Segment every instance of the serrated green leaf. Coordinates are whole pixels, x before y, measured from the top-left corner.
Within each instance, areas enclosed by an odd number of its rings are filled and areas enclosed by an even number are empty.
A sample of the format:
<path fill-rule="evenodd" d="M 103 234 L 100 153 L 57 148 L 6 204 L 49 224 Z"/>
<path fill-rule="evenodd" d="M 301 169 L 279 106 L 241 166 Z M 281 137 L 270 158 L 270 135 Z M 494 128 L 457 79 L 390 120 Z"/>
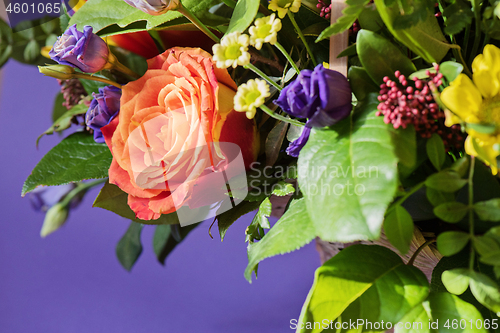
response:
<path fill-rule="evenodd" d="M 270 198 L 266 198 L 260 205 L 258 210 L 253 220 L 255 223 L 259 224 L 262 228 L 269 229 L 270 227 L 269 221 L 268 218 L 270 217 L 272 209 L 272 205 L 269 199 Z"/>
<path fill-rule="evenodd" d="M 365 309 L 361 316 L 372 322 L 390 322 L 395 324 L 413 309 L 424 301 L 429 292 L 429 286 L 424 274 L 415 267 L 405 265 L 397 254 L 384 247 L 373 245 L 353 245 L 346 248 L 328 261 L 315 272 L 315 280 L 302 309 L 299 322 L 321 322 L 325 320 L 334 320 L 343 314 L 344 310 L 357 299 L 359 299 L 361 309 Z M 298 328 L 297 332 L 322 332 L 317 326 L 312 329 L 304 326 L 303 330 Z"/>
<path fill-rule="evenodd" d="M 470 288 L 472 293 L 477 300 L 483 305 L 492 311 L 498 314 L 500 313 L 500 292 L 499 287 L 496 282 L 484 274 L 476 272 L 472 272 L 470 275 Z"/>
<path fill-rule="evenodd" d="M 37 146 L 39 141 L 44 135 L 50 135 L 56 132 L 61 132 L 67 129 L 71 126 L 73 117 L 77 115 L 85 114 L 89 108 L 83 104 L 79 104 L 72 107 L 69 111 L 63 106 L 61 107 L 66 110 L 58 119 L 54 121 L 53 125 L 38 137 L 36 142 Z M 60 102 L 57 96 L 55 103 Z M 53 113 L 54 116 L 55 109 Z"/>
<path fill-rule="evenodd" d="M 295 192 L 295 189 L 293 185 L 289 183 L 283 182 L 285 181 L 281 181 L 273 185 L 273 190 L 272 195 L 280 196 L 285 196 Z"/>
<path fill-rule="evenodd" d="M 384 221 L 384 232 L 391 244 L 399 250 L 401 254 L 406 254 L 409 250 L 411 241 L 413 237 L 413 232 L 414 226 L 412 218 L 410 214 L 402 206 L 398 206 L 390 212 L 386 217 Z"/>
<path fill-rule="evenodd" d="M 444 203 L 455 201 L 455 196 L 451 193 L 442 192 L 429 187 L 427 187 L 426 190 L 426 194 L 427 198 L 432 205 L 434 206 L 438 206 Z"/>
<path fill-rule="evenodd" d="M 104 144 L 100 144 L 95 142 L 91 134 L 83 132 L 78 132 L 69 136 L 63 140 L 46 154 L 36 166 L 23 185 L 22 194 L 23 196 L 37 187 L 43 185 L 61 185 L 88 179 L 99 179 L 108 177 L 108 170 L 111 164 L 112 156 L 108 147 Z"/>
<path fill-rule="evenodd" d="M 142 246 L 140 238 L 141 233 L 143 225 L 132 221 L 129 227 L 124 235 L 119 241 L 116 247 L 116 254 L 121 265 L 128 271 L 130 271 L 142 252 Z"/>
<path fill-rule="evenodd" d="M 437 247 L 443 256 L 451 256 L 459 252 L 468 244 L 469 240 L 469 236 L 467 233 L 459 231 L 448 231 L 440 234 L 437 239 Z"/>
<path fill-rule="evenodd" d="M 392 201 L 397 188 L 397 161 L 392 143 L 390 125 L 385 124 L 382 118 L 376 116 L 378 102 L 376 94 L 371 94 L 368 99 L 358 104 L 352 115 L 328 129 L 313 129 L 307 144 L 302 150 L 298 160 L 299 172 L 299 184 L 306 200 L 307 208 L 318 235 L 322 240 L 347 242 L 363 239 L 378 239 L 386 208 Z"/>
<path fill-rule="evenodd" d="M 143 220 L 136 218 L 135 214 L 128 205 L 128 194 L 124 192 L 117 186 L 106 182 L 93 203 L 93 207 L 97 207 L 108 210 L 118 215 L 133 221 L 137 223 L 157 225 L 162 224 L 172 224 L 179 223 L 177 217 L 176 213 L 166 214 L 168 215 L 162 215 L 156 220 Z"/>
<path fill-rule="evenodd" d="M 462 203 L 458 202 L 447 202 L 435 207 L 433 211 L 436 216 L 442 220 L 451 223 L 456 223 L 460 221 L 465 217 L 469 210 L 469 207 Z"/>
<path fill-rule="evenodd" d="M 435 133 L 426 141 L 426 151 L 430 161 L 437 170 L 440 171 L 443 164 L 444 164 L 446 156 L 445 146 L 440 136 Z"/>
<path fill-rule="evenodd" d="M 448 291 L 449 292 L 455 295 L 460 295 L 464 293 L 467 289 L 469 285 L 469 269 L 461 268 L 449 270 L 442 272 L 442 280 L 443 284 Z"/>
<path fill-rule="evenodd" d="M 245 277 L 250 283 L 252 273 L 259 262 L 269 257 L 294 251 L 310 242 L 315 236 L 315 231 L 306 209 L 304 199 L 299 199 L 292 202 L 289 208 L 281 218 L 276 223 L 266 235 L 259 242 L 248 245 L 248 254 L 249 262 L 245 272 Z"/>
<path fill-rule="evenodd" d="M 259 8 L 260 2 L 259 0 L 241 0 L 236 3 L 236 6 L 233 13 L 227 30 L 225 34 L 226 35 L 233 32 L 244 32 L 252 23 L 254 19 L 257 14 Z"/>
<path fill-rule="evenodd" d="M 445 18 L 445 25 L 444 32 L 447 34 L 454 35 L 459 33 L 465 28 L 471 24 L 474 15 L 468 1 L 456 0 L 447 6 L 442 13 Z"/>
<path fill-rule="evenodd" d="M 359 59 L 367 72 L 374 82 L 379 85 L 383 83 L 383 78 L 388 75 L 392 80 L 396 80 L 394 73 L 399 70 L 403 74 L 408 76 L 417 70 L 409 58 L 404 55 L 395 45 L 386 38 L 380 35 L 370 31 L 362 29 L 358 32 L 356 46 Z"/>
<path fill-rule="evenodd" d="M 225 235 L 230 226 L 237 220 L 242 216 L 248 213 L 257 209 L 261 205 L 262 199 L 257 201 L 251 201 L 253 202 L 244 201 L 239 204 L 235 207 L 217 216 L 218 226 L 221 241 L 223 241 Z"/>
<path fill-rule="evenodd" d="M 485 221 L 500 222 L 500 198 L 496 198 L 486 201 L 476 202 L 474 205 L 474 210 L 480 219 Z"/>
<path fill-rule="evenodd" d="M 427 178 L 425 184 L 426 186 L 443 192 L 450 193 L 457 191 L 467 184 L 467 180 L 461 178 L 459 174 L 453 171 L 446 170 L 438 173 L 433 174 Z"/>

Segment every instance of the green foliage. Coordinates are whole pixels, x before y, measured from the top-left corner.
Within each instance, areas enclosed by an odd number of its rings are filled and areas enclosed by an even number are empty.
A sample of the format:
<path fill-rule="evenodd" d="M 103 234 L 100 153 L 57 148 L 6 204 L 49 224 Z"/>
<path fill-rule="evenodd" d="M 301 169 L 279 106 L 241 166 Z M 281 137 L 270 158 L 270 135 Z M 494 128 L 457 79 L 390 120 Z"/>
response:
<path fill-rule="evenodd" d="M 461 179 L 460 175 L 453 171 L 449 170 L 445 170 L 438 173 L 433 174 L 426 179 L 425 185 L 436 190 L 448 193 L 456 192 L 457 191 L 467 184 L 467 180 Z"/>
<path fill-rule="evenodd" d="M 6 22 L 0 19 L 0 68 L 5 64 L 11 55 L 13 51 L 13 39 L 12 30 Z"/>
<path fill-rule="evenodd" d="M 265 233 L 264 229 L 270 229 L 270 224 L 268 218 L 270 217 L 272 210 L 272 204 L 267 196 L 260 205 L 258 210 L 251 223 L 245 231 L 245 242 L 252 243 L 256 240 L 260 240 L 264 237 Z"/>
<path fill-rule="evenodd" d="M 443 74 L 444 78 L 449 82 L 450 82 L 454 81 L 459 74 L 463 71 L 463 65 L 459 63 L 451 61 L 447 61 L 442 63 L 439 65 L 439 72 Z"/>
<path fill-rule="evenodd" d="M 457 202 L 448 202 L 440 205 L 434 208 L 434 214 L 439 218 L 444 221 L 451 223 L 456 223 L 462 220 L 466 215 L 469 211 L 469 207 L 463 203 Z"/>
<path fill-rule="evenodd" d="M 359 30 L 357 37 L 356 46 L 359 59 L 367 73 L 377 85 L 382 85 L 384 76 L 388 76 L 395 81 L 394 72 L 398 70 L 403 74 L 409 75 L 417 70 L 409 58 L 404 55 L 399 49 L 386 38 L 373 32 L 366 30 Z"/>
<path fill-rule="evenodd" d="M 285 137 L 290 124 L 283 121 L 279 121 L 273 128 L 269 133 L 266 139 L 265 143 L 266 165 L 270 166 L 275 164 L 278 159 L 279 154 Z"/>
<path fill-rule="evenodd" d="M 433 14 L 434 6 L 435 1 L 427 0 L 411 0 L 407 1 L 400 1 L 395 3 L 399 6 L 399 11 L 404 14 L 396 17 L 393 22 L 393 27 L 395 30 L 408 29 L 413 27 L 417 25 L 418 23 L 426 21 L 429 14 Z"/>
<path fill-rule="evenodd" d="M 431 162 L 436 169 L 440 171 L 443 164 L 444 164 L 446 156 L 445 147 L 443 142 L 441 138 L 438 134 L 435 133 L 427 140 L 426 147 L 427 154 Z"/>
<path fill-rule="evenodd" d="M 365 7 L 365 6 L 369 4 L 370 0 L 346 0 L 345 2 L 347 6 L 342 12 L 343 15 L 333 24 L 322 32 L 316 40 L 318 42 L 331 36 L 342 32 L 348 30 L 358 18 Z"/>
<path fill-rule="evenodd" d="M 91 134 L 83 132 L 77 132 L 67 137 L 45 155 L 33 170 L 31 174 L 24 183 L 22 191 L 23 196 L 37 187 L 43 185 L 61 185 L 88 179 L 98 179 L 108 177 L 108 170 L 111 163 L 112 157 L 108 147 L 104 144 L 100 144 L 95 142 Z"/>
<path fill-rule="evenodd" d="M 445 25 L 444 32 L 447 34 L 454 35 L 460 33 L 464 29 L 471 24 L 474 14 L 468 1 L 460 0 L 455 0 L 445 8 L 443 12 L 443 15 L 445 19 Z"/>
<path fill-rule="evenodd" d="M 438 206 L 444 203 L 451 202 L 455 200 L 455 198 L 453 194 L 440 191 L 434 189 L 427 186 L 426 190 L 426 194 L 427 198 L 432 205 L 434 206 Z"/>
<path fill-rule="evenodd" d="M 416 132 L 414 127 L 415 126 L 411 125 L 406 128 L 393 129 L 391 133 L 392 135 L 392 140 L 394 147 L 397 158 L 398 156 L 399 163 L 407 168 L 411 169 L 415 167 L 417 162 L 417 147 Z"/>
<path fill-rule="evenodd" d="M 328 261 L 315 272 L 315 280 L 302 309 L 299 322 L 321 322 L 325 320 L 334 320 L 340 316 L 344 319 L 344 312 L 354 301 L 358 300 L 360 307 L 356 317 L 372 322 L 390 322 L 395 324 L 425 300 L 429 292 L 429 286 L 424 274 L 416 268 L 404 264 L 398 255 L 382 246 L 353 245 L 346 248 Z M 296 332 L 320 332 L 317 326 L 316 329 L 301 329 Z"/>
<path fill-rule="evenodd" d="M 358 100 L 363 100 L 367 97 L 369 93 L 379 93 L 380 89 L 371 79 L 367 72 L 363 67 L 351 66 L 348 71 L 348 78 L 351 84 L 352 91 Z"/>
<path fill-rule="evenodd" d="M 401 254 L 406 254 L 409 250 L 411 241 L 413 236 L 413 232 L 414 226 L 412 218 L 403 206 L 398 206 L 390 212 L 386 217 L 384 221 L 384 231 L 387 237 L 391 244 L 399 250 Z"/>
<path fill-rule="evenodd" d="M 143 247 L 142 246 L 140 237 L 143 225 L 132 221 L 126 232 L 119 241 L 116 247 L 116 254 L 118 259 L 121 264 L 126 270 L 130 271 L 142 252 Z"/>
<path fill-rule="evenodd" d="M 470 283 L 469 285 L 472 293 L 477 300 L 483 305 L 492 311 L 496 313 L 500 313 L 500 290 L 498 284 L 486 275 L 482 273 L 475 272 L 471 272 L 470 277 Z"/>
<path fill-rule="evenodd" d="M 260 261 L 273 256 L 290 252 L 296 250 L 310 242 L 315 236 L 315 230 L 306 208 L 304 198 L 297 200 L 293 200 L 289 208 L 285 213 L 267 234 L 258 242 L 249 245 L 248 250 L 248 256 L 249 262 L 245 272 L 245 277 L 250 283 L 252 273 Z"/>
<path fill-rule="evenodd" d="M 237 2 L 233 13 L 227 30 L 225 34 L 227 34 L 238 31 L 239 32 L 244 32 L 252 23 L 257 14 L 259 8 L 260 2 L 259 0 L 242 0 Z"/>
<path fill-rule="evenodd" d="M 75 116 L 85 114 L 89 108 L 83 104 L 79 104 L 75 106 L 68 110 L 61 104 L 62 109 L 67 110 L 60 117 L 55 120 L 52 126 L 40 135 L 37 139 L 36 143 L 37 145 L 42 136 L 46 135 L 50 135 L 56 132 L 61 132 L 70 127 L 72 123 L 72 120 Z M 59 94 L 56 98 L 56 103 L 60 101 Z M 57 108 L 57 112 L 60 112 L 59 106 L 55 105 Z M 53 115 L 55 114 L 56 110 L 55 108 Z"/>
<path fill-rule="evenodd" d="M 242 216 L 253 211 L 259 207 L 263 199 L 262 200 L 249 202 L 250 201 L 243 201 L 233 208 L 221 214 L 217 215 L 218 227 L 221 240 L 222 242 L 225 235 L 230 226 Z"/>
<path fill-rule="evenodd" d="M 291 194 L 295 192 L 295 189 L 293 185 L 289 183 L 283 182 L 285 181 L 280 181 L 273 186 L 273 190 L 272 195 L 280 196 L 285 196 Z"/>
<path fill-rule="evenodd" d="M 458 295 L 462 294 L 466 291 L 469 286 L 469 275 L 470 273 L 468 269 L 460 268 L 449 270 L 443 272 L 442 276 L 442 280 L 443 284 L 448 291 L 453 294 Z"/>
<path fill-rule="evenodd" d="M 54 101 L 54 105 L 52 113 L 52 121 L 54 122 L 69 110 L 63 105 L 63 104 L 65 100 L 63 95 L 62 93 L 58 93 Z"/>
<path fill-rule="evenodd" d="M 302 149 L 298 162 L 299 170 L 299 185 L 304 195 L 308 211 L 318 236 L 324 240 L 346 242 L 363 239 L 378 239 L 387 206 L 393 199 L 397 186 L 397 160 L 393 150 L 391 135 L 391 126 L 384 123 L 382 117 L 376 116 L 378 102 L 374 93 L 366 100 L 359 103 L 351 116 L 328 129 L 313 130 L 306 146 Z"/>
<path fill-rule="evenodd" d="M 163 265 L 165 264 L 165 261 L 169 254 L 174 250 L 176 246 L 180 244 L 194 228 L 195 228 L 200 224 L 194 224 L 186 226 L 181 228 L 176 224 L 165 224 L 156 226 L 155 232 L 153 238 L 153 248 L 156 255 L 158 261 Z M 174 219 L 177 219 L 177 215 L 175 213 L 167 215 Z M 174 236 L 177 232 L 178 237 Z"/>
<path fill-rule="evenodd" d="M 469 234 L 459 231 L 448 231 L 440 234 L 437 239 L 437 247 L 440 253 L 444 256 L 451 256 L 456 254 L 460 252 L 468 243 L 470 239 Z"/>
<path fill-rule="evenodd" d="M 500 222 L 500 198 L 495 198 L 490 200 L 479 202 L 474 203 L 474 210 L 475 212 L 481 220 L 487 221 Z"/>

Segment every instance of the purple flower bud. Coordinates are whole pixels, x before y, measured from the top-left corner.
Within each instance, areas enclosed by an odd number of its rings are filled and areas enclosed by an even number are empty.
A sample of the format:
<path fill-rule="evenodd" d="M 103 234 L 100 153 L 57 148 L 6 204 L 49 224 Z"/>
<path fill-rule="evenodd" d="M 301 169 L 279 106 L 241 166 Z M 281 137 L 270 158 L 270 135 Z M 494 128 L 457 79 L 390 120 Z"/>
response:
<path fill-rule="evenodd" d="M 314 71 L 308 70 L 302 70 L 297 78 L 282 90 L 278 99 L 274 102 L 290 115 L 300 118 L 308 118 L 307 126 L 311 127 L 320 127 L 331 126 L 349 115 L 352 109 L 352 97 L 349 83 L 345 77 L 339 72 L 324 68 L 323 65 L 317 65 Z"/>
<path fill-rule="evenodd" d="M 180 4 L 180 0 L 123 0 L 128 4 L 148 14 L 153 15 L 160 15 L 165 13 L 170 10 L 174 10 L 178 8 Z"/>
<path fill-rule="evenodd" d="M 101 128 L 109 123 L 119 112 L 120 106 L 121 89 L 113 86 L 107 86 L 103 88 L 99 88 L 99 94 L 92 93 L 93 97 L 94 97 L 86 114 L 86 125 L 94 130 L 94 140 L 98 143 L 104 143 L 105 141 L 101 131 Z"/>
<path fill-rule="evenodd" d="M 76 187 L 76 185 L 72 183 L 69 184 L 56 186 L 43 187 L 39 187 L 32 191 L 29 196 L 30 201 L 32 206 L 35 211 L 46 211 L 53 206 L 63 199 L 68 193 Z M 70 208 L 75 208 L 81 201 L 81 196 L 77 196 L 71 200 Z"/>
<path fill-rule="evenodd" d="M 109 50 L 105 41 L 92 32 L 92 26 L 85 26 L 82 33 L 76 29 L 76 24 L 67 29 L 65 33 L 59 37 L 49 53 L 51 59 L 61 64 L 71 66 L 77 68 L 83 72 L 91 73 L 95 73 L 103 69 L 108 61 Z"/>
<path fill-rule="evenodd" d="M 304 147 L 308 140 L 310 135 L 311 129 L 310 127 L 305 126 L 302 131 L 301 135 L 297 139 L 290 143 L 286 151 L 287 154 L 293 157 L 298 157 L 301 150 Z"/>

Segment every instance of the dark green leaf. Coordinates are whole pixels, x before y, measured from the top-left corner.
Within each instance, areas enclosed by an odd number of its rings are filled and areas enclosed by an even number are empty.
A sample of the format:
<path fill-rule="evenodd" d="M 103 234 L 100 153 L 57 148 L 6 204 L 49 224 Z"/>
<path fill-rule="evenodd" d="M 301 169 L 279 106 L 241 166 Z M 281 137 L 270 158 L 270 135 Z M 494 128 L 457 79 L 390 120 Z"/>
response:
<path fill-rule="evenodd" d="M 288 126 L 289 124 L 283 121 L 279 121 L 269 133 L 266 139 L 265 144 L 266 161 L 266 165 L 271 166 L 277 161 L 280 150 L 287 132 Z"/>
<path fill-rule="evenodd" d="M 414 226 L 412 218 L 403 206 L 398 206 L 388 214 L 384 221 L 384 231 L 387 237 L 391 244 L 399 250 L 401 254 L 406 254 L 409 250 L 411 241 L 413 237 L 413 232 Z"/>
<path fill-rule="evenodd" d="M 59 92 L 56 96 L 52 113 L 52 121 L 54 122 L 59 118 L 65 113 L 69 110 L 66 107 L 62 105 L 65 100 L 63 94 Z"/>
<path fill-rule="evenodd" d="M 165 261 L 168 256 L 181 241 L 185 239 L 189 232 L 200 224 L 192 224 L 181 228 L 176 224 L 171 225 L 159 225 L 156 227 L 153 239 L 153 248 L 159 262 L 163 265 L 165 264 Z M 175 239 L 173 235 L 173 228 L 178 228 L 180 235 L 180 241 Z M 176 213 L 168 215 L 173 215 L 173 218 L 177 219 Z"/>
<path fill-rule="evenodd" d="M 102 82 L 95 81 L 93 80 L 79 79 L 79 80 L 84 88 L 88 95 L 92 96 L 92 93 L 98 93 L 98 89 L 107 86 L 107 84 Z"/>
<path fill-rule="evenodd" d="M 460 177 L 465 177 L 465 176 L 469 170 L 469 166 L 470 164 L 468 155 L 465 155 L 454 162 L 450 168 L 452 170 L 458 173 Z"/>
<path fill-rule="evenodd" d="M 480 219 L 485 221 L 500 222 L 500 198 L 496 198 L 486 201 L 476 202 L 474 205 L 474 210 Z"/>
<path fill-rule="evenodd" d="M 53 134 L 55 132 L 61 132 L 66 129 L 67 129 L 71 126 L 73 117 L 77 115 L 85 114 L 89 108 L 83 104 L 79 104 L 68 110 L 67 111 L 66 107 L 62 106 L 63 109 L 66 110 L 58 119 L 54 121 L 53 125 L 38 137 L 36 143 L 37 145 L 42 136 L 47 135 Z M 56 97 L 55 103 L 59 102 Z M 55 110 L 54 108 L 53 115 L 54 115 Z"/>
<path fill-rule="evenodd" d="M 116 247 L 116 254 L 120 263 L 126 270 L 130 271 L 142 252 L 142 246 L 140 238 L 141 233 L 143 225 L 132 221 L 129 227 L 123 237 L 121 238 Z"/>
<path fill-rule="evenodd" d="M 43 185 L 61 185 L 88 179 L 98 179 L 108 177 L 108 170 L 111 163 L 112 157 L 108 147 L 104 144 L 100 144 L 95 142 L 92 135 L 84 132 L 78 132 L 69 136 L 62 141 L 48 152 L 37 165 L 24 183 L 22 193 L 23 196 L 37 187 Z"/>
<path fill-rule="evenodd" d="M 350 84 L 352 90 L 357 99 L 360 101 L 364 100 L 368 95 L 370 93 L 378 93 L 380 89 L 373 81 L 367 73 L 364 68 L 355 66 L 350 66 L 348 72 L 348 77 Z"/>
<path fill-rule="evenodd" d="M 304 199 L 291 201 L 290 207 L 263 238 L 261 241 L 249 245 L 248 250 L 249 263 L 245 271 L 245 276 L 247 280 L 251 282 L 251 275 L 258 263 L 266 258 L 294 251 L 310 242 L 315 236 L 314 227 L 307 212 Z"/>
<path fill-rule="evenodd" d="M 437 239 L 437 246 L 442 255 L 447 256 L 451 256 L 459 252 L 466 246 L 469 241 L 469 234 L 459 231 L 448 231 L 440 234 Z"/>
<path fill-rule="evenodd" d="M 394 73 L 398 70 L 403 74 L 407 76 L 416 71 L 416 69 L 412 62 L 393 44 L 386 38 L 373 32 L 366 30 L 359 30 L 357 37 L 357 52 L 360 60 L 368 74 L 378 85 L 382 84 L 384 76 L 388 76 L 395 81 Z"/>
<path fill-rule="evenodd" d="M 353 245 L 346 248 L 328 261 L 315 272 L 315 280 L 301 312 L 299 322 L 321 322 L 325 320 L 334 320 L 343 314 L 344 310 L 355 300 L 359 298 L 360 308 L 368 310 L 363 314 L 370 322 L 390 322 L 395 324 L 414 308 L 423 302 L 429 293 L 429 286 L 424 274 L 419 270 L 412 266 L 405 265 L 397 254 L 384 247 L 373 245 Z M 296 332 L 321 332 L 316 325 L 316 329 L 300 329 Z"/>
<path fill-rule="evenodd" d="M 438 173 L 433 174 L 426 179 L 425 186 L 444 192 L 450 193 L 455 192 L 462 188 L 468 181 L 461 178 L 459 174 L 453 171 L 444 170 Z"/>
<path fill-rule="evenodd" d="M 411 169 L 415 167 L 417 162 L 417 144 L 415 128 L 411 125 L 406 128 L 391 129 L 392 139 L 393 144 L 395 149 L 396 156 L 398 157 L 399 163 L 403 165 L 407 168 Z"/>
<path fill-rule="evenodd" d="M 459 202 L 448 202 L 440 205 L 434 208 L 434 214 L 439 218 L 444 221 L 451 223 L 456 223 L 462 220 L 469 211 L 469 207 Z"/>
<path fill-rule="evenodd" d="M 459 33 L 465 28 L 470 25 L 474 16 L 470 5 L 468 1 L 456 0 L 445 8 L 442 15 L 446 18 L 444 32 L 447 34 L 454 35 Z"/>
<path fill-rule="evenodd" d="M 0 19 L 0 68 L 6 63 L 12 53 L 13 49 L 12 43 L 13 43 L 12 29 L 10 27 L 7 23 Z"/>
<path fill-rule="evenodd" d="M 432 188 L 427 187 L 426 190 L 426 194 L 427 198 L 432 205 L 434 206 L 438 206 L 444 203 L 455 201 L 455 197 L 452 193 L 448 193 L 436 190 Z"/>
<path fill-rule="evenodd" d="M 440 136 L 435 133 L 427 140 L 426 149 L 427 155 L 435 168 L 440 172 L 441 168 L 445 161 L 446 155 L 445 147 L 443 142 Z"/>
<path fill-rule="evenodd" d="M 237 3 L 230 21 L 229 26 L 225 34 L 228 34 L 234 32 L 244 32 L 252 23 L 254 19 L 257 14 L 260 3 L 260 0 L 241 0 L 237 2 Z"/>
<path fill-rule="evenodd" d="M 218 225 L 220 237 L 222 242 L 225 235 L 230 226 L 237 220 L 242 216 L 248 213 L 257 209 L 261 205 L 262 200 L 257 201 L 249 202 L 248 201 L 244 201 L 239 204 L 235 207 L 217 216 Z"/>
<path fill-rule="evenodd" d="M 500 294 L 499 287 L 496 282 L 484 274 L 476 272 L 472 272 L 470 276 L 470 285 L 471 291 L 475 298 L 483 305 L 492 311 L 496 313 L 500 313 Z"/>
<path fill-rule="evenodd" d="M 449 270 L 443 272 L 442 277 L 442 281 L 447 290 L 451 293 L 455 295 L 460 295 L 464 293 L 467 289 L 469 285 L 469 273 L 470 275 L 469 269 L 461 268 Z"/>
<path fill-rule="evenodd" d="M 378 102 L 376 94 L 371 94 L 368 99 L 358 104 L 352 115 L 328 129 L 313 129 L 307 144 L 302 150 L 298 160 L 299 171 L 299 184 L 305 198 L 307 207 L 318 236 L 324 240 L 346 242 L 363 239 L 378 239 L 386 208 L 393 199 L 397 188 L 397 160 L 393 150 L 391 135 L 392 126 L 385 124 L 382 118 L 376 116 Z"/>

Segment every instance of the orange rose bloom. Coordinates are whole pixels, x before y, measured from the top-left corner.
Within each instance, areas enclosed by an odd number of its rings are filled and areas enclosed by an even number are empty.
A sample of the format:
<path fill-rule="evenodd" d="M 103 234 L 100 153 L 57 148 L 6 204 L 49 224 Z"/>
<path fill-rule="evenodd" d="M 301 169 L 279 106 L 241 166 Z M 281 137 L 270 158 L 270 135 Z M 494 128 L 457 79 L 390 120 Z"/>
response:
<path fill-rule="evenodd" d="M 128 193 L 128 204 L 139 219 L 150 220 L 159 218 L 161 214 L 170 214 L 191 197 L 193 186 L 202 185 L 197 183 L 207 171 L 216 169 L 225 154 L 213 145 L 218 142 L 226 142 L 239 145 L 246 167 L 257 158 L 259 141 L 254 120 L 247 119 L 244 113 L 233 111 L 233 100 L 237 87 L 226 70 L 216 68 L 210 55 L 201 49 L 185 48 L 172 48 L 148 61 L 148 69 L 143 77 L 124 86 L 122 92 L 120 112 L 118 117 L 102 129 L 105 140 L 113 155 L 113 159 L 109 172 L 109 181 Z"/>

